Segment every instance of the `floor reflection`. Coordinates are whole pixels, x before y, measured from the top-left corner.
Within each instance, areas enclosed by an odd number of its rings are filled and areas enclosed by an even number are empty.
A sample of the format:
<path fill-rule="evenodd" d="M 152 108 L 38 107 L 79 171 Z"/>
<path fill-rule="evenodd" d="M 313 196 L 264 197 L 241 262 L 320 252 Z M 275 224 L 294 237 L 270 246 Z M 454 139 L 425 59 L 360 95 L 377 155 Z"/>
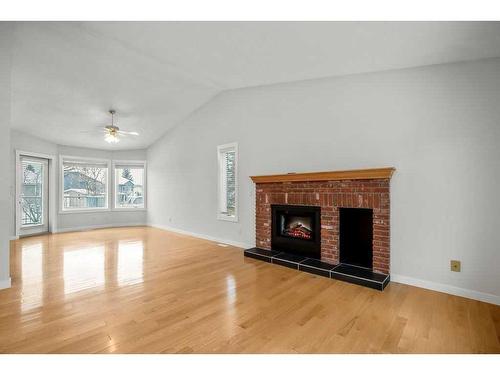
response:
<path fill-rule="evenodd" d="M 144 250 L 142 241 L 119 241 L 118 248 L 118 255 L 117 278 L 118 285 L 128 285 L 142 283 L 143 281 L 143 266 Z"/>
<path fill-rule="evenodd" d="M 144 283 L 144 271 L 145 241 L 121 231 L 117 231 L 116 236 L 111 238 L 104 231 L 85 236 L 77 233 L 28 237 L 14 242 L 11 251 L 13 278 L 17 278 L 20 293 L 19 304 L 20 311 L 28 311 L 43 307 L 45 304 L 62 297 L 69 298 L 79 292 L 93 293 Z"/>
<path fill-rule="evenodd" d="M 227 275 L 226 278 L 226 289 L 227 301 L 229 305 L 233 305 L 235 303 L 236 299 L 236 291 L 237 293 L 236 287 L 236 283 L 234 278 L 233 275 Z"/>
<path fill-rule="evenodd" d="M 226 280 L 226 299 L 227 305 L 225 309 L 224 319 L 221 323 L 221 327 L 223 330 L 225 335 L 233 335 L 235 332 L 235 324 L 237 317 L 236 307 L 237 293 L 237 286 L 236 281 L 233 275 L 229 274 L 230 275 L 226 275 L 225 282 Z"/>
<path fill-rule="evenodd" d="M 38 307 L 42 304 L 43 300 L 43 243 L 37 243 L 35 244 L 28 244 L 22 247 L 21 259 L 22 279 L 22 291 L 21 308 L 23 311 Z"/>
<path fill-rule="evenodd" d="M 102 287 L 105 282 L 105 250 L 104 246 L 97 246 L 77 250 L 65 251 L 64 254 L 64 293 L 68 294 L 91 288 Z"/>

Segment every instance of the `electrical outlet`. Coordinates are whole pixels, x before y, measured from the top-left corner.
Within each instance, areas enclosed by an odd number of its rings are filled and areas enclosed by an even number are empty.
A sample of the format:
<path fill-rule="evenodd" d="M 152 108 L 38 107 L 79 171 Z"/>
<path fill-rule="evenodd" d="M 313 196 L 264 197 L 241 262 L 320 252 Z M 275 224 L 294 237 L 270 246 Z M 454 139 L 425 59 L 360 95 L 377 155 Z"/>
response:
<path fill-rule="evenodd" d="M 456 272 L 460 272 L 461 270 L 461 262 L 457 260 L 451 260 L 450 263 L 450 267 L 451 271 Z"/>

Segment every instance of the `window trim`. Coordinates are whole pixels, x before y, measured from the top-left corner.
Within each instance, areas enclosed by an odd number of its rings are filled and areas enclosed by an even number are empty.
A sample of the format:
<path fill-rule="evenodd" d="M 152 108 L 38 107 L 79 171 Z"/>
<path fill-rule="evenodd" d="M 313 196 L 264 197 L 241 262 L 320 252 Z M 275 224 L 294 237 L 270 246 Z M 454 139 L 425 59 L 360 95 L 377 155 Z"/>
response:
<path fill-rule="evenodd" d="M 147 160 L 112 160 L 112 176 L 113 196 L 113 200 L 112 211 L 126 212 L 127 211 L 147 211 Z M 116 176 L 116 166 L 124 164 L 134 166 L 139 166 L 143 167 L 144 171 L 143 182 L 143 197 L 144 207 L 117 207 L 116 202 L 117 193 Z"/>
<path fill-rule="evenodd" d="M 111 160 L 102 158 L 96 158 L 76 156 L 66 155 L 60 155 L 59 158 L 60 183 L 59 186 L 60 189 L 59 194 L 59 214 L 87 213 L 106 212 L 111 211 L 110 204 L 110 188 L 111 180 L 110 171 L 112 171 L 111 166 Z M 108 169 L 106 181 L 106 207 L 100 208 L 96 208 L 84 209 L 80 208 L 76 209 L 64 209 L 64 160 L 71 160 L 87 162 L 96 162 L 106 164 Z"/>
<path fill-rule="evenodd" d="M 216 202 L 217 206 L 217 219 L 220 220 L 234 222 L 239 222 L 239 186 L 238 179 L 239 161 L 238 142 L 233 142 L 217 146 L 217 198 Z M 220 212 L 220 201 L 222 193 L 222 188 L 220 171 L 221 165 L 221 154 L 226 151 L 234 149 L 235 155 L 235 211 L 234 216 L 228 215 Z"/>
<path fill-rule="evenodd" d="M 20 195 L 20 177 L 21 165 L 20 160 L 21 156 L 28 156 L 46 159 L 49 161 L 48 175 L 49 179 L 48 184 L 49 188 L 48 203 L 48 229 L 50 233 L 56 230 L 57 222 L 57 189 L 57 180 L 58 176 L 57 169 L 57 154 L 49 154 L 26 151 L 19 149 L 15 149 L 15 169 L 16 167 L 15 176 L 15 196 L 16 200 L 15 209 L 15 239 L 19 238 L 21 229 L 18 222 L 18 219 L 20 215 L 19 199 Z"/>

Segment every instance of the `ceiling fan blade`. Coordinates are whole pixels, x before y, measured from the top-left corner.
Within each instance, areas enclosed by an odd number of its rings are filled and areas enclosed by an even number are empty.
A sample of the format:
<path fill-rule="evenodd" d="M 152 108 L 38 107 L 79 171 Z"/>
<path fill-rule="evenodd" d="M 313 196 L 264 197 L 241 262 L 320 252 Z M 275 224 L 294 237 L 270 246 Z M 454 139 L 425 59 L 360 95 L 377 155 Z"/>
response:
<path fill-rule="evenodd" d="M 78 133 L 83 134 L 97 134 L 101 133 L 103 134 L 107 133 L 107 131 L 101 128 L 100 129 L 88 130 L 84 130 L 78 131 Z"/>
<path fill-rule="evenodd" d="M 118 130 L 118 133 L 124 135 L 132 135 L 137 136 L 140 134 L 137 132 L 133 131 L 133 132 Z"/>

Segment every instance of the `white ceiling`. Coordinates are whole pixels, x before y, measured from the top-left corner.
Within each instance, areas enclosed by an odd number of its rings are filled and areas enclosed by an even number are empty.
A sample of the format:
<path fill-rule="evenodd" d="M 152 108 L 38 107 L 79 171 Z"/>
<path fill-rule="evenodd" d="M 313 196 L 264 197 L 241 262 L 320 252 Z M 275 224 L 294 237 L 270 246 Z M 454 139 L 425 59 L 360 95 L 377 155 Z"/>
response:
<path fill-rule="evenodd" d="M 13 65 L 13 97 L 12 120 L 14 128 L 60 144 L 107 149 L 129 149 L 146 147 L 218 93 L 228 89 L 366 72 L 404 68 L 500 56 L 500 22 L 217 22 L 89 22 L 67 23 L 16 23 Z M 140 137 L 128 137 L 116 145 L 108 145 L 95 127 L 110 123 L 107 111 L 111 107 L 117 110 L 117 123 L 122 129 L 140 132 Z"/>

